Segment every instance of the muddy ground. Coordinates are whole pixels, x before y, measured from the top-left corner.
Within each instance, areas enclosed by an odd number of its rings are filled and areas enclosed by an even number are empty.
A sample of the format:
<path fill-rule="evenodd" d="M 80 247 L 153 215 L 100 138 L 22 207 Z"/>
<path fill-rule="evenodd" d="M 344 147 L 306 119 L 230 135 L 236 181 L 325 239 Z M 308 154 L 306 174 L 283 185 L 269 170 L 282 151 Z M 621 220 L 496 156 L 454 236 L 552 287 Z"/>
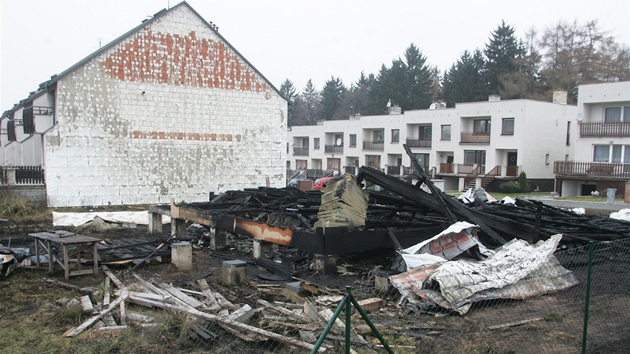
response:
<path fill-rule="evenodd" d="M 157 277 L 178 287 L 184 287 L 198 279 L 205 278 L 209 284 L 232 302 L 257 307 L 256 301 L 261 298 L 271 301 L 298 302 L 300 298 L 262 294 L 260 290 L 263 285 L 285 287 L 286 283 L 302 279 L 327 289 L 343 292 L 347 286 L 352 286 L 354 295 L 358 300 L 376 297 L 384 298 L 384 305 L 380 310 L 370 314 L 372 320 L 388 339 L 398 346 L 397 353 L 530 353 L 534 352 L 571 353 L 581 352 L 586 269 L 582 262 L 575 262 L 575 255 L 565 260 L 581 283 L 577 286 L 562 292 L 525 300 L 507 300 L 479 303 L 466 315 L 405 313 L 398 303 L 400 296 L 392 289 L 386 293 L 378 293 L 374 287 L 374 275 L 379 268 L 386 265 L 393 251 L 387 250 L 340 258 L 340 273 L 335 275 L 323 275 L 313 271 L 313 256 L 289 249 L 280 249 L 268 256 L 271 263 L 281 259 L 295 272 L 292 278 L 281 272 L 272 272 L 256 264 L 252 254 L 249 240 L 232 238 L 228 248 L 220 252 L 213 252 L 207 246 L 206 229 L 190 227 L 186 239 L 193 244 L 193 270 L 183 272 L 167 261 L 163 263 L 152 261 L 136 267 L 135 271 L 146 278 Z M 81 293 L 48 283 L 46 279 L 65 281 L 61 269 L 49 275 L 45 268 L 26 267 L 18 269 L 1 283 L 0 300 L 0 328 L 19 327 L 21 322 L 31 330 L 40 326 L 42 335 L 53 337 L 61 335 L 76 324 L 60 318 L 63 307 L 56 302 L 63 297 L 79 297 Z M 629 327 L 630 323 L 630 293 L 622 291 L 599 292 L 592 295 L 588 353 L 625 353 L 630 345 Z M 139 226 L 135 229 L 120 228 L 106 229 L 83 228 L 68 230 L 102 239 L 133 238 L 162 242 L 171 236 L 167 226 L 161 235 L 148 235 L 144 226 Z M 221 265 L 227 259 L 240 259 L 248 262 L 247 271 L 250 283 L 239 287 L 226 287 L 221 285 Z M 80 287 L 98 287 L 106 278 L 101 271 L 99 275 L 74 276 L 67 282 Z M 630 278 L 630 264 L 621 262 L 613 268 L 617 277 Z M 29 345 L 29 341 L 37 341 L 26 338 L 20 347 L 26 352 L 42 352 L 41 348 Z M 134 264 L 109 267 L 117 274 L 124 274 Z M 13 245 L 29 240 L 22 235 L 12 235 Z M 45 230 L 40 225 L 22 226 L 30 232 Z M 273 352 L 268 349 L 254 349 L 240 352 Z M 603 282 L 615 283 L 617 278 L 602 277 Z M 192 347 L 179 352 L 199 352 L 199 347 Z M 380 352 L 357 346 L 359 352 Z M 305 352 L 301 350 L 285 349 L 279 352 Z M 47 352 L 64 352 L 61 348 L 52 348 Z M 312 299 L 315 295 L 306 293 L 302 297 Z M 1 239 L 5 245 L 9 239 L 4 234 Z M 606 264 L 600 264 L 603 271 L 609 272 Z M 497 325 L 506 325 L 496 330 L 489 327 Z"/>

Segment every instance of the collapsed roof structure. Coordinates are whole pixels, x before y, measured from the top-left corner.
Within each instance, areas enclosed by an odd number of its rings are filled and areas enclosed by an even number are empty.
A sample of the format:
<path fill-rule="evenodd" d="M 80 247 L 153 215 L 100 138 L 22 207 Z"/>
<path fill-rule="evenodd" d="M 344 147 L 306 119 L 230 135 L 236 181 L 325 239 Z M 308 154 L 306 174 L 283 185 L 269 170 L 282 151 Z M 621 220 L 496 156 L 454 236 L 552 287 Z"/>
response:
<path fill-rule="evenodd" d="M 578 245 L 594 241 L 608 241 L 630 237 L 630 223 L 602 216 L 577 214 L 550 206 L 541 202 L 518 198 L 514 205 L 495 202 L 488 203 L 477 200 L 473 203 L 465 203 L 436 188 L 420 166 L 415 162 L 414 171 L 417 182 L 412 184 L 369 167 L 361 167 L 356 177 L 348 174 L 336 177 L 323 191 L 304 191 L 291 187 L 246 189 L 242 191 L 227 191 L 209 202 L 152 206 L 150 213 L 168 215 L 177 220 L 187 220 L 209 227 L 322 255 L 357 253 L 382 248 L 405 248 L 432 237 L 457 221 L 464 221 L 477 225 L 480 229 L 478 236 L 481 242 L 491 247 L 498 247 L 513 239 L 519 239 L 532 243 L 547 239 L 556 234 L 563 234 L 561 246 Z M 405 145 L 408 154 L 410 149 Z"/>

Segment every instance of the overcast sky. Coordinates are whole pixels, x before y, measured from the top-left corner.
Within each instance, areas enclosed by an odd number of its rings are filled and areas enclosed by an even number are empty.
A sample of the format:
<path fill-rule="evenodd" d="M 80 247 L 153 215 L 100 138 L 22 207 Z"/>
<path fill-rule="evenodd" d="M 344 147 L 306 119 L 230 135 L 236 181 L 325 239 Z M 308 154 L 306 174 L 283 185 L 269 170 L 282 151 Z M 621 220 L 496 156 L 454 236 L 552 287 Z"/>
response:
<path fill-rule="evenodd" d="M 310 78 L 319 91 L 331 76 L 339 77 L 347 87 L 358 78 L 361 72 L 377 74 L 382 64 L 390 65 L 392 60 L 401 56 L 412 42 L 420 49 L 430 65 L 436 65 L 442 71 L 449 68 L 465 50 L 483 49 L 494 29 L 504 20 L 516 29 L 516 34 L 520 39 L 532 26 L 540 32 L 546 27 L 557 24 L 559 20 L 584 22 L 597 19 L 601 29 L 607 30 L 618 42 L 630 45 L 630 0 L 570 0 L 476 1 L 364 0 L 360 1 L 334 0 L 303 1 L 299 0 L 188 0 L 189 4 L 205 19 L 218 25 L 220 33 L 277 88 L 288 77 L 300 92 Z M 0 0 L 0 112 L 10 108 L 54 74 L 58 74 L 109 42 L 141 23 L 144 18 L 180 1 L 173 0 Z"/>

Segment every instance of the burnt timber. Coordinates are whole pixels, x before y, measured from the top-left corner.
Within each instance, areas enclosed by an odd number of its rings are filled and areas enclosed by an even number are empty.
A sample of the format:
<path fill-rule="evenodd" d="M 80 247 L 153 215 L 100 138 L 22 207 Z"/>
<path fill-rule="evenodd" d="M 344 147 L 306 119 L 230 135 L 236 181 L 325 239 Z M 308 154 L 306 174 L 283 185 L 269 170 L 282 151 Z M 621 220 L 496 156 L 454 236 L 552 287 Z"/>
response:
<path fill-rule="evenodd" d="M 229 191 L 208 202 L 151 206 L 150 213 L 154 216 L 169 215 L 173 220 L 172 233 L 176 233 L 192 221 L 217 231 L 226 232 L 299 249 L 306 252 L 325 255 L 356 253 L 378 249 L 395 249 L 395 239 L 405 248 L 432 237 L 452 224 L 453 220 L 470 222 L 481 227 L 478 235 L 483 243 L 495 247 L 516 237 L 532 243 L 540 239 L 545 240 L 555 234 L 563 234 L 562 245 L 579 245 L 594 241 L 608 241 L 630 237 L 630 223 L 601 216 L 580 215 L 527 199 L 517 199 L 515 205 L 478 202 L 466 204 L 455 198 L 436 189 L 423 190 L 419 184 L 431 184 L 421 170 L 418 179 L 421 183 L 412 184 L 385 174 L 380 171 L 365 166 L 360 168 L 356 181 L 360 186 L 364 182 L 380 186 L 380 191 L 369 190 L 365 225 L 357 227 L 315 227 L 322 196 L 321 191 L 302 191 L 293 187 L 281 188 L 263 187 L 238 191 Z"/>

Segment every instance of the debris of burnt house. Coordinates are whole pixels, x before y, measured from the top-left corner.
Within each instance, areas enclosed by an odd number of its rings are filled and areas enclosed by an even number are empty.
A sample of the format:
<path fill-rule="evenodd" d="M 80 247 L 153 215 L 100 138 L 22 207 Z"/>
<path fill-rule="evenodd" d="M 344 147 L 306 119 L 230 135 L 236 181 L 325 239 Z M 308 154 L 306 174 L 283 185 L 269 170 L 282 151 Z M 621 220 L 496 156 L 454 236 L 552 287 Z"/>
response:
<path fill-rule="evenodd" d="M 347 254 L 386 248 L 408 247 L 436 235 L 456 221 L 464 221 L 477 225 L 480 229 L 478 236 L 483 243 L 495 248 L 515 238 L 531 243 L 547 239 L 556 234 L 563 234 L 561 245 L 582 244 L 592 241 L 606 241 L 630 237 L 630 222 L 594 215 L 580 215 L 527 199 L 517 199 L 515 204 L 477 202 L 466 204 L 436 188 L 420 166 L 413 166 L 418 183 L 412 184 L 369 167 L 361 166 L 356 177 L 348 174 L 336 178 L 322 191 L 302 191 L 296 188 L 260 188 L 226 192 L 209 202 L 152 206 L 150 211 L 154 220 L 161 220 L 161 215 L 169 215 L 173 220 L 172 232 L 176 234 L 185 228 L 187 220 L 221 232 L 228 232 L 321 255 Z M 362 188 L 364 181 L 380 187 L 378 191 Z M 419 187 L 424 184 L 429 191 Z"/>

